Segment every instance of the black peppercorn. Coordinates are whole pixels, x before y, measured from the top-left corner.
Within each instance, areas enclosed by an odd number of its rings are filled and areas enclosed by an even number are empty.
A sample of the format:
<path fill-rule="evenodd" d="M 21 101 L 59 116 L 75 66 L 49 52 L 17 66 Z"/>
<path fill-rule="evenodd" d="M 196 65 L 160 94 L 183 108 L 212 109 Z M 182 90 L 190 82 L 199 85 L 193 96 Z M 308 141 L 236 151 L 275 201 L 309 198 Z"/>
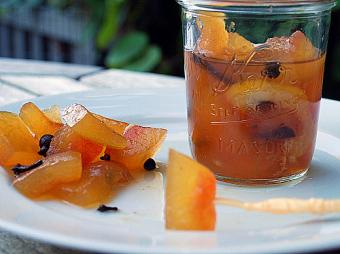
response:
<path fill-rule="evenodd" d="M 144 169 L 148 170 L 152 170 L 156 169 L 156 162 L 151 158 L 147 159 L 144 163 Z"/>

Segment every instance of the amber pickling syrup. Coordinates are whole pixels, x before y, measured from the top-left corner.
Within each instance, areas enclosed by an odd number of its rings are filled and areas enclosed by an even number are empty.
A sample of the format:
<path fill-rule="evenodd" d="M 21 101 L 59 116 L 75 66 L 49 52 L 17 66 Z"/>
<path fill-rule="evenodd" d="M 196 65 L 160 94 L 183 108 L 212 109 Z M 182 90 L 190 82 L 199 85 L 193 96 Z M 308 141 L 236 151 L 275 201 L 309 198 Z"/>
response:
<path fill-rule="evenodd" d="M 245 180 L 264 181 L 270 180 L 279 181 L 304 172 L 308 169 L 313 155 L 316 136 L 319 107 L 321 95 L 324 63 L 325 57 L 322 55 L 317 58 L 294 62 L 276 61 L 268 61 L 263 57 L 247 62 L 229 61 L 206 56 L 200 52 L 185 51 L 185 64 L 187 87 L 189 134 L 193 156 L 200 162 L 207 166 L 222 180 L 231 181 Z"/>

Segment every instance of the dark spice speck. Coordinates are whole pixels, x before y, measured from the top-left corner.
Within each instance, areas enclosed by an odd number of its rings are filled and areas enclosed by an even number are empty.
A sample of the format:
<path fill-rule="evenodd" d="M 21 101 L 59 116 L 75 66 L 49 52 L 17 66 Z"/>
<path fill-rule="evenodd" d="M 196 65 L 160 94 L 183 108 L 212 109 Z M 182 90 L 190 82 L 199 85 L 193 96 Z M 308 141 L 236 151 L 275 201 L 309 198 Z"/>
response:
<path fill-rule="evenodd" d="M 273 131 L 272 136 L 273 139 L 283 139 L 292 138 L 296 136 L 296 135 L 293 129 L 289 127 L 285 126 L 282 126 L 277 129 Z"/>
<path fill-rule="evenodd" d="M 155 163 L 154 159 L 151 158 L 147 159 L 144 163 L 144 169 L 150 171 L 148 170 L 152 170 L 156 169 L 156 161 Z"/>
<path fill-rule="evenodd" d="M 44 156 L 45 158 L 50 147 L 50 145 L 54 136 L 50 134 L 46 134 L 44 135 L 40 138 L 39 143 L 40 151 L 39 149 L 38 154 Z"/>
<path fill-rule="evenodd" d="M 267 63 L 265 69 L 262 73 L 265 77 L 266 76 L 271 79 L 275 79 L 279 76 L 281 72 L 280 71 L 281 64 L 277 62 L 269 62 L 271 63 Z"/>
<path fill-rule="evenodd" d="M 36 168 L 42 165 L 44 161 L 40 160 L 36 162 L 31 165 L 26 166 L 24 165 L 18 164 L 13 168 L 12 169 L 12 170 L 16 176 L 18 176 L 23 173 L 27 172 Z"/>
<path fill-rule="evenodd" d="M 49 147 L 45 146 L 43 146 L 43 148 L 42 146 L 38 152 L 38 154 L 44 156 L 45 158 L 49 149 Z"/>
<path fill-rule="evenodd" d="M 275 103 L 274 103 L 270 101 L 262 101 L 256 105 L 256 111 L 258 111 L 262 113 L 266 113 L 274 109 L 275 107 Z"/>
<path fill-rule="evenodd" d="M 100 159 L 106 161 L 110 161 L 110 155 L 106 153 L 104 155 L 100 157 Z"/>
<path fill-rule="evenodd" d="M 110 212 L 108 211 L 117 212 L 119 210 L 118 207 L 113 207 L 107 206 L 103 204 L 104 205 L 100 205 L 97 209 L 97 211 L 102 212 Z"/>
<path fill-rule="evenodd" d="M 54 136 L 50 134 L 46 134 L 42 136 L 39 141 L 39 147 L 48 146 L 49 146 Z"/>

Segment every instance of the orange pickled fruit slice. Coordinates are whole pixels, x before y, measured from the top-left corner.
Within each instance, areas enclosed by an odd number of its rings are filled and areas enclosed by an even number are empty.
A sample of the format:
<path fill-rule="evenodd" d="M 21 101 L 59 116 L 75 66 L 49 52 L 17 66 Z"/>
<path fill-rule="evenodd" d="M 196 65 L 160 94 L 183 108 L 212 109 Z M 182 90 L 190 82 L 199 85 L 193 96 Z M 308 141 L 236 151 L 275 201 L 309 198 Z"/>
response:
<path fill-rule="evenodd" d="M 271 79 L 271 83 L 276 83 L 296 86 L 303 89 L 307 95 L 309 101 L 314 102 L 321 100 L 322 88 L 322 84 L 324 69 L 325 55 L 321 55 L 320 50 L 313 46 L 310 40 L 306 37 L 304 33 L 300 31 L 296 31 L 289 37 L 276 37 L 268 39 L 264 45 L 263 50 L 257 51 L 253 59 L 259 62 L 280 63 L 279 76 Z"/>
<path fill-rule="evenodd" d="M 250 126 L 250 134 L 253 132 L 265 133 L 273 131 L 282 125 L 294 130 L 295 135 L 301 135 L 303 131 L 301 125 L 306 125 L 300 121 L 306 120 L 309 115 L 307 107 L 307 97 L 303 90 L 298 87 L 287 85 L 274 84 L 260 80 L 255 80 L 251 81 L 246 81 L 234 85 L 226 92 L 226 102 L 230 104 L 230 107 L 236 107 L 239 111 L 239 115 L 234 119 L 229 119 L 232 120 L 241 121 Z"/>
<path fill-rule="evenodd" d="M 264 48 L 263 52 L 259 52 L 258 56 L 254 57 L 260 60 L 287 62 L 298 62 L 312 60 L 318 58 L 319 54 L 320 53 L 318 49 L 314 47 L 310 40 L 306 37 L 304 33 L 300 31 L 296 31 L 289 37 L 277 37 L 269 38 L 264 45 L 268 45 L 268 49 Z"/>
<path fill-rule="evenodd" d="M 297 103 L 307 101 L 307 98 L 304 92 L 301 88 L 289 85 L 283 84 L 276 84 L 270 81 L 264 81 L 260 79 L 255 80 L 249 80 L 239 83 L 235 84 L 228 89 L 225 95 L 228 102 L 232 104 L 232 106 L 242 109 L 250 111 L 255 112 L 257 111 L 257 107 L 260 102 L 267 101 L 277 104 L 276 107 L 295 107 Z"/>
<path fill-rule="evenodd" d="M 7 112 L 0 112 L 0 164 L 3 166 L 13 166 L 19 163 L 22 164 L 31 164 L 36 161 L 41 157 L 38 154 L 39 149 L 38 142 L 34 138 L 32 134 L 25 124 L 19 116 L 15 114 Z"/>
<path fill-rule="evenodd" d="M 112 161 L 118 162 L 125 166 L 132 172 L 137 172 L 141 169 L 143 169 L 144 162 L 155 154 L 160 147 L 164 140 L 167 134 L 167 130 L 159 128 L 144 127 L 136 125 L 134 125 L 126 129 L 124 136 L 127 140 L 127 146 L 123 149 L 117 149 L 107 148 L 106 152 L 110 155 Z"/>
<path fill-rule="evenodd" d="M 126 139 L 121 135 L 115 132 L 111 129 L 103 122 L 97 118 L 83 106 L 79 104 L 73 104 L 65 109 L 63 116 L 63 118 L 67 124 L 72 128 L 72 130 L 81 136 L 93 142 L 114 148 L 120 149 L 126 147 L 127 143 Z"/>
<path fill-rule="evenodd" d="M 315 120 L 309 108 L 308 98 L 304 90 L 298 87 L 284 84 L 275 84 L 261 80 L 255 80 L 251 81 L 247 81 L 233 85 L 226 93 L 226 101 L 233 107 L 238 108 L 240 118 L 230 120 L 238 121 L 240 125 L 239 129 L 244 131 L 244 141 L 248 138 L 252 140 L 256 139 L 261 140 L 268 140 L 282 142 L 290 140 L 291 148 L 283 154 L 291 159 L 301 156 L 306 150 L 311 142 L 313 142 Z"/>
<path fill-rule="evenodd" d="M 216 190 L 216 181 L 212 172 L 207 168 L 190 158 L 173 150 L 170 150 L 166 181 L 165 211 L 166 227 L 168 229 L 183 230 L 214 230 L 216 222 L 216 215 L 214 202 Z"/>
<path fill-rule="evenodd" d="M 81 178 L 82 172 L 81 154 L 73 151 L 52 155 L 43 160 L 43 164 L 39 167 L 34 169 L 33 170 L 23 174 L 14 180 L 13 184 L 16 189 L 20 192 L 26 196 L 30 198 L 37 198 L 44 194 L 55 187 L 60 184 L 79 180 Z"/>
<path fill-rule="evenodd" d="M 287 73 L 285 74 L 291 79 L 286 81 L 291 81 L 295 82 L 295 85 L 300 87 L 304 89 L 310 101 L 315 102 L 321 100 L 324 69 L 325 55 L 320 57 L 320 51 L 316 48 L 315 48 L 311 42 L 301 31 L 297 31 L 290 36 L 290 41 L 293 48 L 291 57 L 293 61 L 297 61 L 304 62 L 294 66 L 284 65 L 284 68 Z M 312 61 L 308 62 L 309 60 L 316 60 Z M 318 60 L 314 59 L 320 58 Z"/>
<path fill-rule="evenodd" d="M 29 103 L 24 104 L 21 108 L 19 116 L 25 123 L 29 128 L 35 135 L 37 139 L 40 139 L 43 135 L 48 134 L 49 134 L 53 135 L 62 125 L 61 123 L 57 123 L 50 120 L 36 105 L 31 102 L 27 102 Z"/>
<path fill-rule="evenodd" d="M 254 44 L 249 41 L 242 36 L 237 33 L 231 32 L 233 33 L 229 33 L 228 48 L 227 46 L 228 52 L 228 53 L 232 55 L 232 60 L 234 59 L 238 61 L 244 61 L 248 59 L 251 55 L 254 49 Z"/>
<path fill-rule="evenodd" d="M 56 123 L 62 123 L 61 113 L 60 108 L 58 105 L 54 105 L 48 108 L 43 110 L 44 114 L 52 121 Z"/>
<path fill-rule="evenodd" d="M 320 51 L 316 49 L 311 42 L 305 35 L 304 33 L 300 31 L 296 31 L 291 35 L 289 39 L 290 43 L 292 46 L 292 51 L 295 61 L 299 60 L 300 61 L 305 61 L 317 58 Z"/>
<path fill-rule="evenodd" d="M 227 46 L 229 35 L 225 28 L 224 16 L 222 13 L 218 13 L 202 12 L 199 16 L 197 23 L 201 33 L 197 43 L 197 48 L 200 53 L 206 55 L 207 57 L 222 58 L 226 55 L 227 50 Z"/>
<path fill-rule="evenodd" d="M 294 86 L 300 88 L 304 90 L 307 96 L 309 101 L 314 102 L 320 101 L 322 94 L 322 89 L 324 72 L 325 56 L 324 55 L 318 59 L 310 61 L 305 62 L 293 63 L 281 64 L 282 72 L 278 78 L 270 82 L 274 83 L 285 84 L 289 86 Z"/>
<path fill-rule="evenodd" d="M 47 153 L 48 157 L 50 155 L 68 151 L 75 151 L 81 153 L 82 157 L 82 161 L 84 165 L 86 165 L 92 162 L 102 153 L 105 148 L 105 146 L 93 142 L 84 138 L 73 131 L 69 126 L 65 125 L 65 126 L 59 129 L 55 134 L 50 145 L 50 147 Z"/>
<path fill-rule="evenodd" d="M 301 87 L 305 90 L 308 97 L 311 102 L 316 102 L 321 100 L 322 92 L 323 79 L 324 75 L 325 61 L 325 55 L 322 56 L 322 57 L 315 61 L 306 63 L 303 64 L 302 68 L 297 68 L 295 69 L 296 73 L 296 79 L 298 82 L 297 86 Z"/>
<path fill-rule="evenodd" d="M 126 128 L 129 124 L 129 123 L 124 122 L 108 118 L 94 113 L 92 114 L 101 121 L 106 124 L 107 128 L 108 127 L 115 132 L 119 134 L 123 135 Z"/>
<path fill-rule="evenodd" d="M 249 41 L 239 34 L 235 32 L 228 32 L 225 27 L 225 22 L 224 20 L 225 16 L 221 13 L 205 12 L 201 12 L 197 23 L 199 28 L 201 32 L 200 36 L 198 40 L 197 49 L 199 53 L 212 58 L 228 60 L 229 61 L 235 60 L 240 61 L 246 61 L 250 56 L 254 49 L 254 44 Z"/>
<path fill-rule="evenodd" d="M 117 187 L 126 185 L 131 179 L 131 177 L 127 169 L 116 163 L 109 161 L 101 161 L 88 165 L 84 170 L 81 178 L 79 181 L 61 185 L 52 191 L 51 194 L 59 199 L 83 207 L 96 207 L 101 204 L 109 202 L 117 190 Z"/>

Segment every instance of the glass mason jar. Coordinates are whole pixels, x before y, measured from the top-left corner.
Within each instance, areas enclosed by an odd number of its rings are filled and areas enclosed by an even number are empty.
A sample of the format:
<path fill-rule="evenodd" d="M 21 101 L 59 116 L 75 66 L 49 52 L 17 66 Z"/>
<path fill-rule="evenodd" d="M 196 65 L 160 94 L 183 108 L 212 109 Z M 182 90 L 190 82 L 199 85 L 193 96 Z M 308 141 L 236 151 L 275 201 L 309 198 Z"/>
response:
<path fill-rule="evenodd" d="M 183 22 L 185 69 L 187 88 L 188 122 L 190 144 L 194 158 L 212 170 L 215 174 L 218 180 L 240 184 L 264 184 L 281 183 L 304 176 L 309 168 L 314 151 L 317 129 L 318 116 L 321 97 L 326 51 L 330 21 L 330 10 L 335 4 L 333 0 L 266 0 L 260 1 L 238 0 L 231 1 L 191 0 L 178 0 L 183 8 Z"/>

